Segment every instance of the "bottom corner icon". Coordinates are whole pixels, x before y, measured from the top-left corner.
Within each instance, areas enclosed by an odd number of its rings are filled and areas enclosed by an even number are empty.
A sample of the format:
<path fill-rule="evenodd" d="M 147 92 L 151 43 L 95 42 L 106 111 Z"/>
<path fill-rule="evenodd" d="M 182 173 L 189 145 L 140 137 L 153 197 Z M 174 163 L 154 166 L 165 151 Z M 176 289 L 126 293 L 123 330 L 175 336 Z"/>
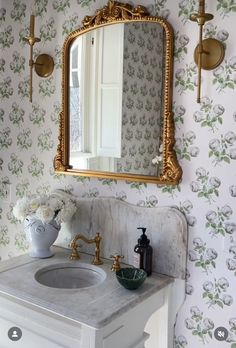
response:
<path fill-rule="evenodd" d="M 214 332 L 214 337 L 219 341 L 225 341 L 227 339 L 228 335 L 228 330 L 226 328 L 222 327 L 217 327 Z"/>
<path fill-rule="evenodd" d="M 22 330 L 18 327 L 11 327 L 8 331 L 8 335 L 9 339 L 13 341 L 17 341 L 21 339 L 22 335 Z"/>

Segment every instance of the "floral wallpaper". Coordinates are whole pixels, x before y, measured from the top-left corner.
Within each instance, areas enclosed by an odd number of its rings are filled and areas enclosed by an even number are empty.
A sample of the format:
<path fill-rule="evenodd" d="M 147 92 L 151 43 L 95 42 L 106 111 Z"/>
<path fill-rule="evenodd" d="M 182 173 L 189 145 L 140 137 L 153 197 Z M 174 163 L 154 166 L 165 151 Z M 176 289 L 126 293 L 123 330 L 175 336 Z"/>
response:
<path fill-rule="evenodd" d="M 136 174 L 151 175 L 156 176 L 158 171 L 157 165 L 152 163 L 152 159 L 159 155 L 159 147 L 161 128 L 161 118 L 162 110 L 161 106 L 162 94 L 163 47 L 163 28 L 155 23 L 130 23 L 125 25 L 124 30 L 124 52 L 123 69 L 122 124 L 122 154 L 121 159 L 117 159 L 117 164 L 118 172 L 127 172 Z"/>
<path fill-rule="evenodd" d="M 186 215 L 189 228 L 186 298 L 184 305 L 179 312 L 175 329 L 175 348 L 236 348 L 236 342 L 236 188 L 236 108 L 235 104 L 236 76 L 236 53 L 235 36 L 236 4 L 235 0 L 221 0 L 207 1 L 207 11 L 214 14 L 214 20 L 207 23 L 204 29 L 204 37 L 216 37 L 224 43 L 226 51 L 223 63 L 213 71 L 203 71 L 202 104 L 196 104 L 196 86 L 197 70 L 193 60 L 193 53 L 198 35 L 197 25 L 189 20 L 190 13 L 196 9 L 198 4 L 196 0 L 143 0 L 142 4 L 148 7 L 152 12 L 167 18 L 175 29 L 174 80 L 173 108 L 176 130 L 176 148 L 183 171 L 182 182 L 176 186 L 164 186 L 103 179 L 95 179 L 58 175 L 53 172 L 53 158 L 56 152 L 58 132 L 58 118 L 61 100 L 60 88 L 61 78 L 61 50 L 64 38 L 73 29 L 77 28 L 86 14 L 93 14 L 95 9 L 104 5 L 106 0 L 0 0 L 0 200 L 0 255 L 2 260 L 26 252 L 28 245 L 22 227 L 12 215 L 12 207 L 17 199 L 28 192 L 48 192 L 55 188 L 63 188 L 81 197 L 113 196 L 141 206 L 154 206 L 175 205 Z M 29 104 L 28 91 L 29 69 L 28 70 L 29 48 L 22 39 L 28 34 L 29 18 L 32 11 L 36 16 L 36 33 L 42 40 L 35 47 L 35 55 L 41 52 L 52 54 L 55 61 L 55 71 L 48 79 L 40 79 L 34 74 L 34 86 L 33 103 Z M 226 334 L 220 337 L 215 330 L 224 326 Z"/>

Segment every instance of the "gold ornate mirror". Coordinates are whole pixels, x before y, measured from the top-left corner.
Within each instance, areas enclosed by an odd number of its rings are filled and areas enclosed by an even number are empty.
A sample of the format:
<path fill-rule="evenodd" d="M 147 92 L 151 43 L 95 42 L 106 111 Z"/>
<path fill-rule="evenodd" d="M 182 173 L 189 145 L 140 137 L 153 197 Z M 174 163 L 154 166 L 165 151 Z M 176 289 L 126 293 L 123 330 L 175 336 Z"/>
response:
<path fill-rule="evenodd" d="M 117 2 L 109 1 L 105 7 L 96 11 L 95 15 L 85 17 L 81 28 L 72 32 L 65 41 L 63 49 L 62 100 L 62 111 L 60 115 L 60 128 L 59 143 L 54 161 L 54 168 L 57 173 L 144 182 L 150 182 L 160 184 L 177 184 L 181 177 L 182 171 L 178 163 L 174 149 L 174 125 L 172 111 L 173 37 L 173 31 L 169 23 L 161 17 L 151 17 L 144 6 L 134 8 L 130 5 Z"/>

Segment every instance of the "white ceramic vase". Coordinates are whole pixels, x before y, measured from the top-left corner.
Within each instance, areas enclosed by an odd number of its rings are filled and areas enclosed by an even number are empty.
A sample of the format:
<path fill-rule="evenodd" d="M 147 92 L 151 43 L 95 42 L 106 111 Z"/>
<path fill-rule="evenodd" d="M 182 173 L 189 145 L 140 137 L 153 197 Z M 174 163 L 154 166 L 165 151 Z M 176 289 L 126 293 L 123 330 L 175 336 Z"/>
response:
<path fill-rule="evenodd" d="M 32 217 L 26 217 L 24 221 L 24 229 L 26 233 L 27 238 L 31 246 L 31 250 L 29 254 L 31 257 L 40 258 L 46 258 L 50 257 L 54 255 L 50 249 L 50 248 L 56 240 L 61 226 L 57 224 L 55 220 L 53 220 L 49 223 L 44 223 L 40 220 L 36 218 Z"/>

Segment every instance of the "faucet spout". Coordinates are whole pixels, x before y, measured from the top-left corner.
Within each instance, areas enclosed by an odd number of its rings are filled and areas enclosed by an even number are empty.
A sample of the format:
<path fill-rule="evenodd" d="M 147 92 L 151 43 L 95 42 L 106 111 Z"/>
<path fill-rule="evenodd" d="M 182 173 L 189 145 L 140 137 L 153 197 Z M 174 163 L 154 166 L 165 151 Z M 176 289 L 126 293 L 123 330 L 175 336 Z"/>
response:
<path fill-rule="evenodd" d="M 77 243 L 78 240 L 81 240 L 88 244 L 95 244 L 95 253 L 93 261 L 92 259 L 92 264 L 96 265 L 100 265 L 103 263 L 100 257 L 100 243 L 102 238 L 99 233 L 96 233 L 95 237 L 91 239 L 86 238 L 84 235 L 80 234 L 76 235 L 71 242 L 69 246 L 72 248 L 72 252 L 70 256 L 71 261 L 72 260 L 75 260 L 80 258 L 80 256 L 77 249 L 79 246 Z"/>

